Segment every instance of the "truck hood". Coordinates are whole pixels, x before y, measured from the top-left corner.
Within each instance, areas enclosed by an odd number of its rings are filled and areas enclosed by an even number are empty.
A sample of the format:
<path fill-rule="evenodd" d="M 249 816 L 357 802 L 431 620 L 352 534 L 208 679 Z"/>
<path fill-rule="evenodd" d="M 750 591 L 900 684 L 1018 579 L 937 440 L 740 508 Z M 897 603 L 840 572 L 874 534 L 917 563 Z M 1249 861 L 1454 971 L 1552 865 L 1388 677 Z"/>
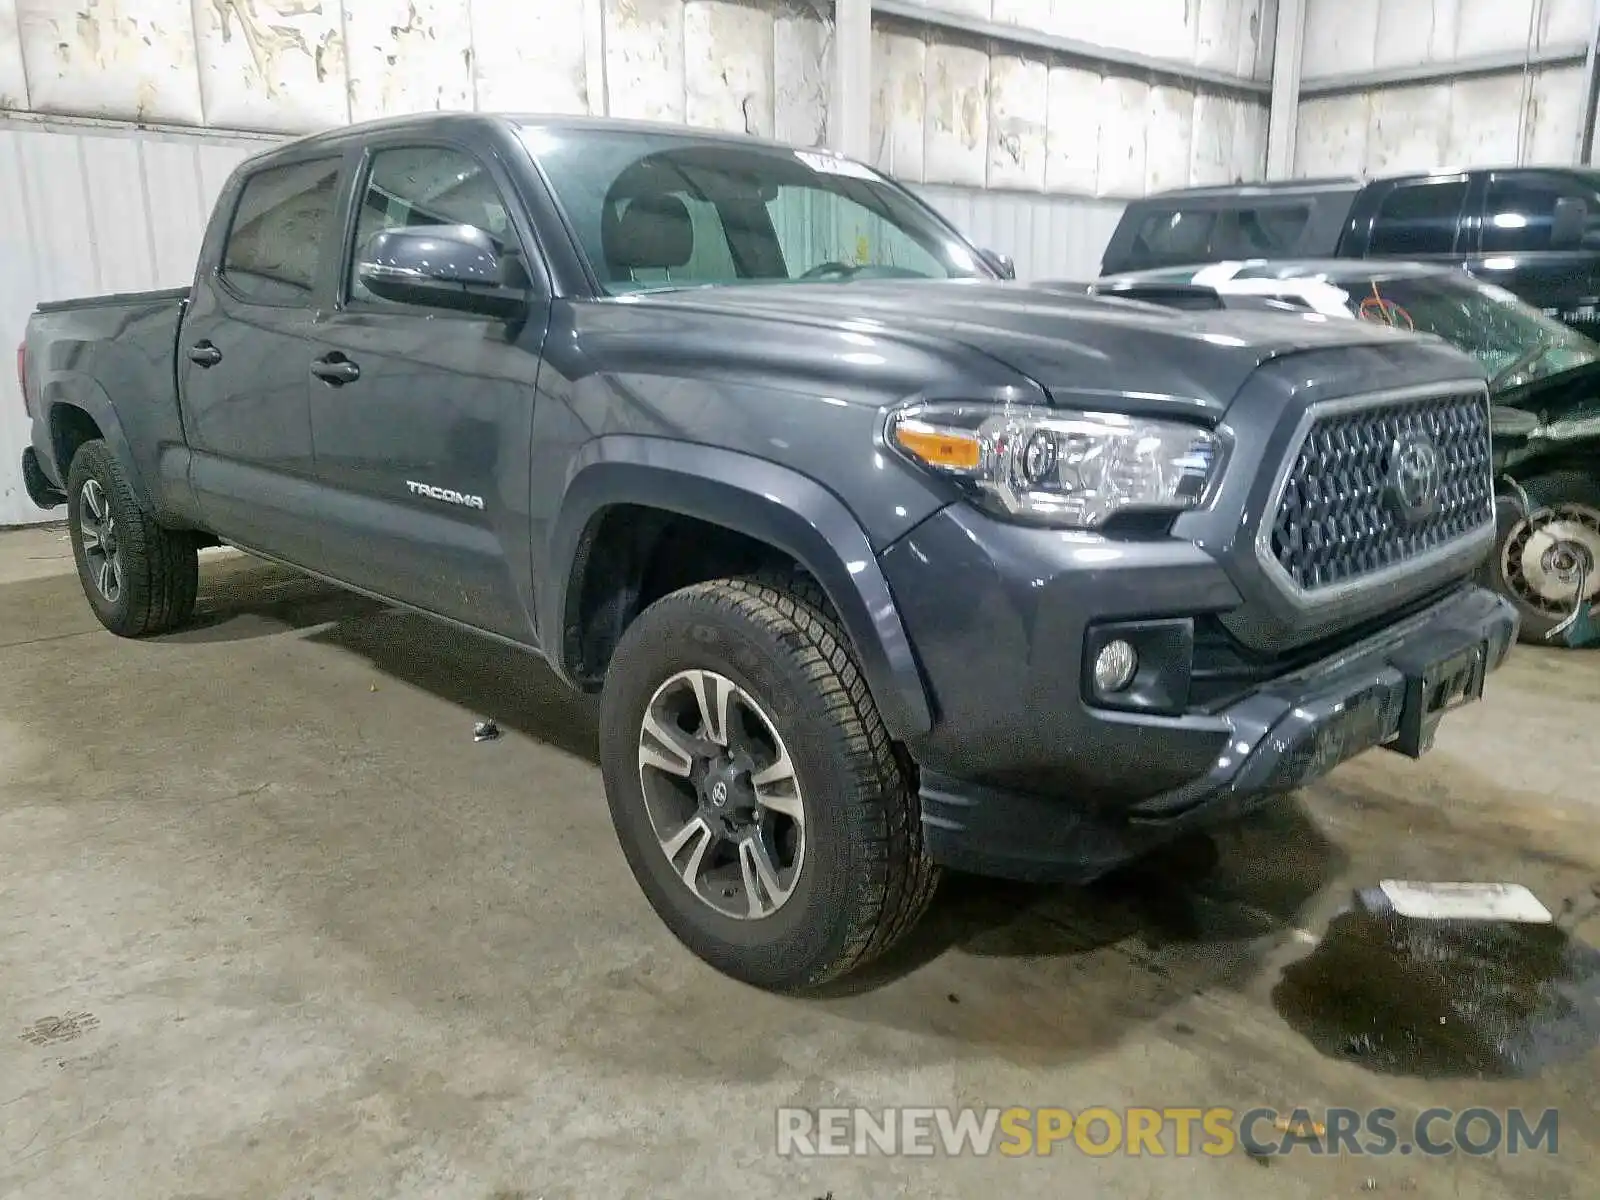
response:
<path fill-rule="evenodd" d="M 836 285 L 810 284 L 745 285 L 640 293 L 627 301 L 642 307 L 772 319 L 793 326 L 811 326 L 889 339 L 906 335 L 962 345 L 1026 376 L 1056 397 L 1135 394 L 1155 404 L 1167 403 L 1219 416 L 1253 371 L 1268 360 L 1306 351 L 1404 341 L 1404 334 L 1368 322 L 1312 320 L 1298 315 L 1231 311 L 1190 312 L 1103 297 L 1065 295 L 1013 284 L 972 281 L 866 281 Z"/>

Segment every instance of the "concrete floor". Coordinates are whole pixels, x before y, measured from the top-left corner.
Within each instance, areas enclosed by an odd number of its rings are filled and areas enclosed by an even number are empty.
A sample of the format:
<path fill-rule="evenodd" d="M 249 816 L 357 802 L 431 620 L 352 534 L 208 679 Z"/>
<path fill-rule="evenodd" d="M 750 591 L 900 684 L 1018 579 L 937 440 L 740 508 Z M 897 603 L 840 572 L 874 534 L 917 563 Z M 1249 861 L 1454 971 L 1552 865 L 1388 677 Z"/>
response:
<path fill-rule="evenodd" d="M 1373 1192 L 1429 1197 L 1592 1196 L 1600 1123 L 1594 1105 L 1595 1056 L 1576 1053 L 1521 1081 L 1383 1074 L 1322 1053 L 1278 1011 L 1273 989 L 1359 888 L 1386 877 L 1524 882 L 1553 909 L 1575 900 L 1574 932 L 1600 941 L 1600 921 L 1583 916 L 1600 869 L 1594 728 L 1600 657 L 1522 649 L 1492 682 L 1489 700 L 1448 720 L 1435 754 L 1415 764 L 1378 752 L 1219 838 L 1214 870 L 1190 853 L 1080 892 L 953 880 L 915 943 L 874 988 L 812 1001 L 769 997 L 719 978 L 677 946 L 640 898 L 612 838 L 593 755 L 593 706 L 564 692 L 538 663 L 239 556 L 207 557 L 197 628 L 143 644 L 103 634 L 83 601 L 59 530 L 0 534 L 0 1196 L 62 1198 L 420 1197 L 477 1200 L 768 1196 L 796 1200 L 979 1196 L 1314 1200 Z M 1560 1155 L 1510 1159 L 1328 1158 L 1190 1160 L 1137 1158 L 791 1160 L 773 1153 L 776 1106 L 842 1104 L 1354 1106 L 1561 1107 Z M 497 717 L 507 736 L 475 745 L 478 717 Z"/>

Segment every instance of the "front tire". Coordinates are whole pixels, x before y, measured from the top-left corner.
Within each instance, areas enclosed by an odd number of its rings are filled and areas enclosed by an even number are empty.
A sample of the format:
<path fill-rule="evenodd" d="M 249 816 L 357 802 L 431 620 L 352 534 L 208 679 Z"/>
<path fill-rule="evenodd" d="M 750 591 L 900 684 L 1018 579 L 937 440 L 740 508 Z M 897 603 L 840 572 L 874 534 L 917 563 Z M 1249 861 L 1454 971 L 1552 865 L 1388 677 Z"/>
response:
<path fill-rule="evenodd" d="M 194 611 L 198 584 L 198 553 L 193 535 L 163 528 L 139 504 L 115 455 L 102 439 L 85 442 L 73 456 L 68 474 L 68 527 L 80 581 L 92 609 L 104 628 L 120 636 L 135 638 L 169 631 L 187 622 Z"/>
<path fill-rule="evenodd" d="M 924 852 L 918 799 L 842 632 L 813 588 L 739 579 L 696 584 L 655 602 L 629 626 L 612 659 L 601 702 L 601 765 L 613 821 L 627 861 L 651 905 L 679 940 L 717 970 L 755 986 L 784 991 L 812 988 L 838 978 L 879 956 L 913 927 L 934 894 L 939 872 Z"/>
<path fill-rule="evenodd" d="M 1588 473 L 1560 470 L 1523 482 L 1530 507 L 1540 516 L 1532 523 L 1503 505 L 1498 506 L 1497 542 L 1489 566 L 1493 588 L 1513 601 L 1520 615 L 1520 641 L 1549 646 L 1546 636 L 1572 611 L 1576 593 L 1578 563 L 1583 563 L 1586 575 L 1585 594 L 1592 602 L 1600 591 L 1600 486 Z"/>

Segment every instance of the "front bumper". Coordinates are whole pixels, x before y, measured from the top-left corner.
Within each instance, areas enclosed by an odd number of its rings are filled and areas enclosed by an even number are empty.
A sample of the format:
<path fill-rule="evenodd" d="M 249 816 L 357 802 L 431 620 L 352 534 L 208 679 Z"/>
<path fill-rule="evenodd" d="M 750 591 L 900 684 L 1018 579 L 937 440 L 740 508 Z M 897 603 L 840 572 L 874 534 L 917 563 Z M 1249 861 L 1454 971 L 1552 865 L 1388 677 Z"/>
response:
<path fill-rule="evenodd" d="M 952 867 L 1020 879 L 1080 880 L 1094 877 L 1187 829 L 1236 817 L 1272 797 L 1292 790 L 1379 744 L 1421 754 L 1444 708 L 1481 692 L 1483 677 L 1503 662 L 1517 634 L 1516 613 L 1507 600 L 1465 583 L 1422 608 L 1221 702 L 1167 713 L 1114 711 L 1086 702 L 1082 668 L 1085 644 L 1102 622 L 1226 611 L 1240 600 L 1214 560 L 1194 546 L 1172 541 L 1121 544 L 989 525 L 978 538 L 971 513 L 951 512 L 930 520 L 884 555 L 886 571 L 935 698 L 935 729 L 909 746 L 920 767 L 925 839 L 934 858 Z M 940 563 L 939 582 L 923 576 Z"/>

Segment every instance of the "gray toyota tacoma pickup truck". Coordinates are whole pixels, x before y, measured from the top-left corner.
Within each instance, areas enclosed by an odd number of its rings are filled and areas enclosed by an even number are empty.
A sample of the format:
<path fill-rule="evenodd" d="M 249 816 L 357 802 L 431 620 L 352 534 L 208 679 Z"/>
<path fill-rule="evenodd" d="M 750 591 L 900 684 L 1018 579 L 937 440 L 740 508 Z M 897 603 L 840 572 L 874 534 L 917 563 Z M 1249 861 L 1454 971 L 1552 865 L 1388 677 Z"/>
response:
<path fill-rule="evenodd" d="M 180 627 L 196 603 L 197 548 L 220 541 L 537 653 L 570 685 L 602 693 L 599 759 L 619 841 L 639 884 L 673 933 L 721 971 L 769 989 L 804 989 L 863 965 L 908 931 L 930 901 L 941 865 L 1029 880 L 1086 880 L 1189 828 L 1229 818 L 1374 746 L 1423 754 L 1443 711 L 1478 696 L 1517 632 L 1510 606 L 1471 581 L 1494 536 L 1486 386 L 1478 368 L 1451 348 L 1371 326 L 1269 314 L 1200 313 L 1026 290 L 907 190 L 844 157 L 707 133 L 576 119 L 440 114 L 354 127 L 283 145 L 242 164 L 222 191 L 189 289 L 40 305 L 19 358 L 34 436 L 22 467 L 36 503 L 65 507 L 87 601 L 112 633 L 141 637 Z"/>

